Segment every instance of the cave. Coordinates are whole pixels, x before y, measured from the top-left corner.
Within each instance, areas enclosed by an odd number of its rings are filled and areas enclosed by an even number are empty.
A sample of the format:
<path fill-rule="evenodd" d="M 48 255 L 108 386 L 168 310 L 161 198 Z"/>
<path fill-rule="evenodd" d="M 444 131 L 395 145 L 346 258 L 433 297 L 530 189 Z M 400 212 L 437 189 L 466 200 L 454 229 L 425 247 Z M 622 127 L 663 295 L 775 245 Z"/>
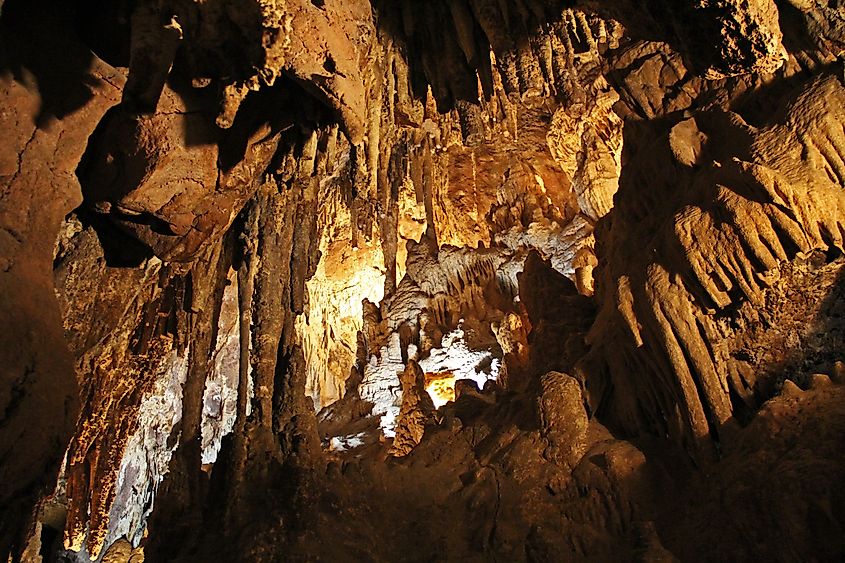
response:
<path fill-rule="evenodd" d="M 0 0 L 0 367 L 0 561 L 45 563 L 246 561 L 421 562 L 446 561 L 842 561 L 845 555 L 845 26 L 842 0 L 166 0 Z"/>

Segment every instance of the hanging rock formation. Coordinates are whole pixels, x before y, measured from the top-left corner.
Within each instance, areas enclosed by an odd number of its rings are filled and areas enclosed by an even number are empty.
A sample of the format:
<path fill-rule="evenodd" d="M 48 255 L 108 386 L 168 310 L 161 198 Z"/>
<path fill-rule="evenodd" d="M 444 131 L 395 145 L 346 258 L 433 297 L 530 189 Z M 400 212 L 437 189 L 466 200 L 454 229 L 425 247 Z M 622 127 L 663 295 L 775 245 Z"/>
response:
<path fill-rule="evenodd" d="M 72 1 L 4 0 L 0 13 L 0 311 L 5 327 L 0 357 L 0 559 L 35 561 L 360 560 L 695 560 L 699 559 L 836 560 L 845 555 L 842 379 L 845 140 L 845 20 L 839 0 L 656 1 L 448 0 Z"/>

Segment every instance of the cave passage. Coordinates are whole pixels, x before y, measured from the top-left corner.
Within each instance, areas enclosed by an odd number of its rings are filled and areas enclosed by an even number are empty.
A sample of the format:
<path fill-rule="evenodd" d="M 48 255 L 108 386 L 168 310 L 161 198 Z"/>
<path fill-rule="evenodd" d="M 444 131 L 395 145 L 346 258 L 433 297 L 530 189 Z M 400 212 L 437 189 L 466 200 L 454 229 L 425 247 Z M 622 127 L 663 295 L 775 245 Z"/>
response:
<path fill-rule="evenodd" d="M 845 19 L 841 0 L 589 1 L 525 0 L 168 0 L 0 0 L 0 353 L 0 560 L 51 563 L 395 561 L 835 561 L 845 559 L 845 304 Z"/>

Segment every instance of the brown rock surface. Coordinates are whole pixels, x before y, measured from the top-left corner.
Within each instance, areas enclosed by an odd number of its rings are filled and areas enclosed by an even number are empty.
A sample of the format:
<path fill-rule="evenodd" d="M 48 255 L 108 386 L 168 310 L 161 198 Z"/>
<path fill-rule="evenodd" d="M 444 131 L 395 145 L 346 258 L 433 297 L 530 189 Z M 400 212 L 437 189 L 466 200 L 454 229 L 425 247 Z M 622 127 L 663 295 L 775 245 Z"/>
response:
<path fill-rule="evenodd" d="M 571 467 L 577 464 L 586 449 L 587 428 L 589 421 L 584 407 L 580 383 L 571 376 L 557 372 L 549 372 L 540 378 L 541 391 L 538 400 L 541 434 L 548 443 L 544 455 L 547 459 L 561 465 Z"/>
<path fill-rule="evenodd" d="M 36 499 L 54 484 L 62 454 L 72 431 L 79 404 L 73 361 L 63 334 L 61 318 L 53 288 L 51 269 L 54 246 L 62 219 L 81 202 L 80 187 L 74 173 L 89 136 L 106 111 L 119 101 L 122 75 L 92 55 L 68 28 L 70 13 L 39 2 L 30 8 L 7 2 L 2 11 L 2 75 L 0 79 L 0 125 L 6 134 L 0 149 L 0 290 L 0 315 L 8 325 L 0 351 L 1 372 L 0 379 L 0 480 L 0 558 L 12 543 L 20 545 L 21 525 L 27 520 Z M 48 14 L 42 18 L 33 17 L 36 10 L 43 10 Z"/>
<path fill-rule="evenodd" d="M 434 406 L 430 397 L 425 389 L 423 373 L 418 364 L 411 360 L 405 370 L 400 376 L 400 382 L 402 386 L 402 402 L 395 436 L 391 447 L 388 453 L 395 457 L 402 457 L 408 455 L 415 446 L 419 444 L 423 437 L 427 423 L 431 421 L 434 410 Z"/>
<path fill-rule="evenodd" d="M 837 0 L 576 1 L 432 0 L 425 2 L 366 0 L 4 1 L 0 7 L 0 321 L 0 559 L 44 561 L 315 561 L 508 561 L 837 560 L 843 557 L 842 441 L 843 238 L 845 161 L 842 4 Z"/>

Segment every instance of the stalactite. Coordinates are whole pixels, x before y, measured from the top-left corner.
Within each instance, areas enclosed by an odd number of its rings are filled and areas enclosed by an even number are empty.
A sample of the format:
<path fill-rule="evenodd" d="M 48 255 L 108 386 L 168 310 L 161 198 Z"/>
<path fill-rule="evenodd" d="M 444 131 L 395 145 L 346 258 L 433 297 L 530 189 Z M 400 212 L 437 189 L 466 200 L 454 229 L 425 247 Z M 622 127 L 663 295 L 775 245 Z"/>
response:
<path fill-rule="evenodd" d="M 257 425 L 268 430 L 272 427 L 272 401 L 278 351 L 284 324 L 283 299 L 290 299 L 290 277 L 289 267 L 294 235 L 293 229 L 284 227 L 288 216 L 285 211 L 289 204 L 288 195 L 301 196 L 301 189 L 297 187 L 282 195 L 274 181 L 262 186 L 257 204 L 261 210 L 259 221 L 258 255 L 262 261 L 256 277 L 256 296 L 253 309 L 254 321 L 254 371 L 256 399 L 254 409 Z"/>
<path fill-rule="evenodd" d="M 252 354 L 253 342 L 252 335 L 253 301 L 255 293 L 255 282 L 260 263 L 260 256 L 258 252 L 259 226 L 260 209 L 254 201 L 249 203 L 243 213 L 244 225 L 238 239 L 238 244 L 241 250 L 241 258 L 238 270 L 238 300 L 240 329 L 237 413 L 235 424 L 232 459 L 229 470 L 229 478 L 232 482 L 231 493 L 234 497 L 238 491 L 238 476 L 242 471 L 246 461 L 247 451 L 246 435 L 247 419 L 251 412 L 251 403 L 252 399 L 250 391 L 254 386 L 252 379 L 253 363 Z"/>
<path fill-rule="evenodd" d="M 102 61 L 126 66 L 109 29 L 89 46 L 70 41 L 84 56 L 48 53 L 66 67 L 58 82 L 84 86 L 80 101 L 51 102 L 51 83 L 10 48 L 1 55 L 16 72 L 3 92 L 15 151 L 0 154 L 2 216 L 0 278 L 12 299 L 30 296 L 28 284 L 50 290 L 27 305 L 8 307 L 13 325 L 33 334 L 56 323 L 49 279 L 50 255 L 66 335 L 46 340 L 70 348 L 78 363 L 83 408 L 68 454 L 66 544 L 95 558 L 116 539 L 110 557 L 137 543 L 148 510 L 112 510 L 127 498 L 150 498 L 163 460 L 176 448 L 155 505 L 147 552 L 151 559 L 196 559 L 237 538 L 214 556 L 257 560 L 297 556 L 324 537 L 319 526 L 346 517 L 337 546 L 372 523 L 341 507 L 359 497 L 336 495 L 341 484 L 407 486 L 425 464 L 435 491 L 444 459 L 461 460 L 442 506 L 477 506 L 485 526 L 479 544 L 484 557 L 543 559 L 550 553 L 609 554 L 583 538 L 610 536 L 628 549 L 640 514 L 625 487 L 639 488 L 644 454 L 610 435 L 672 435 L 702 465 L 713 444 L 727 445 L 736 419 L 749 416 L 781 384 L 758 343 L 780 342 L 764 332 L 781 320 L 792 337 L 799 314 L 782 304 L 785 294 L 819 280 L 830 290 L 843 238 L 841 185 L 845 176 L 841 80 L 826 66 L 837 56 L 830 6 L 813 5 L 798 17 L 766 0 L 716 2 L 705 6 L 569 6 L 538 0 L 448 0 L 430 3 L 285 0 L 235 3 L 175 2 L 168 13 L 141 2 L 128 27 L 128 81 Z M 235 427 L 213 466 L 202 464 L 203 394 L 217 340 L 223 283 L 237 267 L 239 380 Z M 328 425 L 333 411 L 358 432 L 366 415 L 389 416 L 400 401 L 396 374 L 410 374 L 394 448 L 370 441 L 367 452 L 410 454 L 389 464 L 348 463 L 341 449 L 353 439 L 318 431 L 315 408 L 347 395 L 319 416 Z M 74 416 L 65 380 L 53 378 L 31 342 L 13 336 L 29 361 L 14 363 L 0 427 L 20 419 L 18 400 L 50 387 L 48 411 Z M 475 383 L 455 383 L 455 402 L 433 414 L 423 384 L 452 370 L 432 358 L 466 351 L 468 341 L 486 350 L 461 377 L 480 375 Z M 179 410 L 160 445 L 139 444 L 152 390 L 169 382 L 179 388 Z M 56 466 L 44 443 L 65 443 L 59 423 L 35 438 L 33 460 Z M 43 474 L 0 493 L 18 511 L 44 480 Z M 120 470 L 152 446 L 150 477 L 138 486 Z M 802 88 L 789 104 L 770 116 L 746 100 L 766 105 L 795 84 Z M 0 558 L 23 523 L 0 523 Z M 507 515 L 515 489 L 538 509 Z M 64 222 L 57 242 L 54 228 L 78 201 L 76 171 L 85 205 Z M 826 379 L 798 367 L 792 377 L 823 387 Z M 6 449 L 30 435 L 25 432 L 1 436 Z M 20 466 L 0 455 L 0 470 L 20 474 Z M 438 531 L 453 515 L 414 526 Z M 315 546 L 317 559 L 337 547 Z M 501 382 L 483 385 L 501 367 Z M 408 507 L 426 495 L 401 497 Z M 93 69 L 79 79 L 73 68 Z"/>
<path fill-rule="evenodd" d="M 449 0 L 448 5 L 457 33 L 458 42 L 465 56 L 467 64 L 474 66 L 478 56 L 476 52 L 476 44 L 474 33 L 475 21 L 465 0 Z"/>

